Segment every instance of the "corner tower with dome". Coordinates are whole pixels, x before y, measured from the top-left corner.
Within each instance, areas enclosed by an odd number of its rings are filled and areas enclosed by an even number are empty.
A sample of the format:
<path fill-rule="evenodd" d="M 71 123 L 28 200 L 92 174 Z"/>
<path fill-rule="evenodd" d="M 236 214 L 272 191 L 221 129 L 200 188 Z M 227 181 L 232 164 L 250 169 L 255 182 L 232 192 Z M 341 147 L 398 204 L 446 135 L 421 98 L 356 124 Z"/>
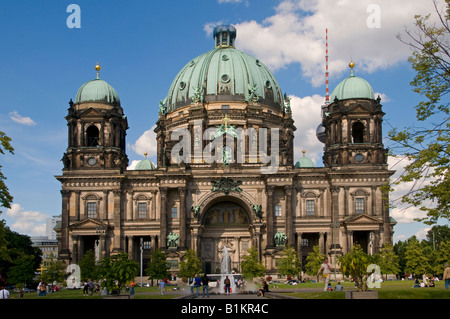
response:
<path fill-rule="evenodd" d="M 324 144 L 324 166 L 316 165 L 303 152 L 303 157 L 294 160 L 293 144 L 295 127 L 288 98 L 269 69 L 257 58 L 235 48 L 237 30 L 232 26 L 225 25 L 214 28 L 212 50 L 194 58 L 187 57 L 186 64 L 176 75 L 165 96 L 154 110 L 158 115 L 155 131 L 158 153 L 155 165 L 146 158 L 139 162 L 135 170 L 127 169 L 128 159 L 125 148 L 125 139 L 128 126 L 117 92 L 99 77 L 82 85 L 70 106 L 67 116 L 69 143 L 63 158 L 64 167 L 58 179 L 62 185 L 62 224 L 59 230 L 60 258 L 67 263 L 78 263 L 87 250 L 93 249 L 98 259 L 121 251 L 138 261 L 142 247 L 145 270 L 152 251 L 159 248 L 165 253 L 172 274 L 178 274 L 180 262 L 188 249 L 196 250 L 205 273 L 220 273 L 225 248 L 230 260 L 230 270 L 241 271 L 240 264 L 253 246 L 270 274 L 277 275 L 277 262 L 285 245 L 293 246 L 303 263 L 315 245 L 333 261 L 340 255 L 349 251 L 354 243 L 359 243 L 368 253 L 374 253 L 385 243 L 391 242 L 394 224 L 380 187 L 387 182 L 392 172 L 388 170 L 381 135 L 383 113 L 379 99 L 374 98 L 372 89 L 366 81 L 352 75 L 337 86 L 332 95 L 332 103 L 326 105 L 318 136 Z"/>

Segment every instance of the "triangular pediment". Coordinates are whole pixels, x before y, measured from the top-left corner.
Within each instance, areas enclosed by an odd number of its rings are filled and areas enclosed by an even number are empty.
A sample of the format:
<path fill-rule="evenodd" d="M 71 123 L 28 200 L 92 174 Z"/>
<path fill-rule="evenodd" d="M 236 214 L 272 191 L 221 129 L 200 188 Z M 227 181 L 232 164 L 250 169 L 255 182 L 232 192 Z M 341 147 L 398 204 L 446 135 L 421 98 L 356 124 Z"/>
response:
<path fill-rule="evenodd" d="M 80 117 L 102 117 L 105 115 L 99 111 L 98 110 L 91 107 L 80 114 Z"/>
<path fill-rule="evenodd" d="M 370 216 L 366 214 L 357 214 L 359 215 L 352 216 L 346 219 L 344 223 L 348 225 L 352 225 L 371 224 L 382 224 L 382 221 L 374 217 Z"/>
<path fill-rule="evenodd" d="M 101 228 L 105 228 L 108 226 L 99 220 L 90 218 L 88 218 L 81 221 L 75 223 L 69 226 L 70 229 L 73 230 L 88 230 Z"/>
<path fill-rule="evenodd" d="M 372 112 L 372 110 L 366 106 L 365 106 L 361 104 L 357 104 L 352 106 L 347 110 L 348 112 L 351 111 L 353 113 L 368 113 Z"/>

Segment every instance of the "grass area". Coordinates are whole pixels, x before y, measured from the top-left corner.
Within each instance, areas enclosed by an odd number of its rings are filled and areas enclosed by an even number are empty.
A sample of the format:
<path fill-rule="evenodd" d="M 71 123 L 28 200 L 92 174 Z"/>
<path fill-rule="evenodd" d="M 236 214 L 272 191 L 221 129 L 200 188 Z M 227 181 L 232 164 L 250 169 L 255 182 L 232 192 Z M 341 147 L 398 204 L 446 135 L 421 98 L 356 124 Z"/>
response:
<path fill-rule="evenodd" d="M 379 299 L 450 299 L 450 289 L 446 290 L 444 281 L 435 282 L 436 286 L 432 288 L 413 288 L 413 281 L 409 280 L 404 281 L 390 281 L 382 282 L 380 288 L 375 288 L 369 289 L 378 291 Z M 345 299 L 345 292 L 334 292 L 299 292 L 285 293 L 288 295 L 300 298 L 311 299 Z M 294 286 L 282 284 L 275 284 L 276 288 L 271 286 L 271 291 L 275 292 L 279 289 L 312 288 L 323 288 L 323 283 L 305 283 Z M 342 283 L 344 290 L 349 289 L 354 290 L 355 286 L 351 281 Z M 332 287 L 334 287 L 336 283 L 332 282 Z"/>
<path fill-rule="evenodd" d="M 446 290 L 444 281 L 435 282 L 436 287 L 432 288 L 412 288 L 413 281 L 408 280 L 406 281 L 387 281 L 381 283 L 381 288 L 372 288 L 378 292 L 379 299 L 450 299 L 450 289 Z M 285 291 L 287 288 L 293 292 L 282 292 L 288 295 L 305 299 L 345 299 L 345 292 L 331 292 L 313 291 L 297 292 L 296 290 L 303 288 L 323 288 L 323 283 L 315 283 L 310 282 L 297 285 L 289 285 L 281 283 L 270 284 L 270 290 L 275 293 L 281 290 Z M 26 293 L 23 299 L 103 299 L 103 297 L 97 294 L 90 296 L 83 296 L 82 289 L 76 290 L 63 289 L 55 293 L 51 293 L 44 297 L 39 297 L 36 292 Z M 135 299 L 172 299 L 184 294 L 184 291 L 174 291 L 172 286 L 167 286 L 165 295 L 161 295 L 158 287 L 135 287 Z M 342 282 L 344 290 L 355 289 L 354 283 L 350 282 Z M 18 293 L 11 291 L 11 298 L 18 299 Z M 334 287 L 335 283 L 330 283 Z M 123 294 L 128 294 L 128 292 L 123 292 Z"/>

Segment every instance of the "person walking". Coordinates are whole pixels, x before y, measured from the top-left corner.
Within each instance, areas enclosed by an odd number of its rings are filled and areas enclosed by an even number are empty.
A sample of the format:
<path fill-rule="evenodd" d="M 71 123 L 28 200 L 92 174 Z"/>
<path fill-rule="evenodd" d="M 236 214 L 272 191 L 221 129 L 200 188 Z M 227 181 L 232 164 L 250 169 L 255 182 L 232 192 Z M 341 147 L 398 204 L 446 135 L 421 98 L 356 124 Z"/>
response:
<path fill-rule="evenodd" d="M 130 285 L 130 296 L 134 296 L 135 292 L 135 288 L 136 284 L 133 279 L 132 282 L 131 280 L 129 287 Z"/>
<path fill-rule="evenodd" d="M 7 290 L 5 286 L 2 286 L 0 290 L 0 299 L 8 299 L 10 295 L 9 291 Z"/>
<path fill-rule="evenodd" d="M 88 285 L 87 281 L 84 281 L 83 286 L 83 296 L 87 296 L 88 294 Z"/>
<path fill-rule="evenodd" d="M 230 290 L 231 284 L 230 279 L 228 277 L 227 275 L 224 281 L 225 294 L 228 295 L 230 294 Z"/>
<path fill-rule="evenodd" d="M 90 278 L 89 278 L 87 283 L 89 294 L 90 295 L 92 296 L 93 295 L 94 285 L 94 284 Z"/>
<path fill-rule="evenodd" d="M 195 274 L 194 281 L 194 286 L 196 289 L 196 296 L 198 299 L 199 295 L 199 290 L 202 283 L 202 279 L 197 275 L 199 274 Z"/>
<path fill-rule="evenodd" d="M 205 291 L 206 293 L 207 298 L 209 298 L 209 279 L 207 275 L 205 274 L 207 273 L 205 273 L 202 278 L 203 292 L 202 298 L 203 297 L 205 297 Z"/>
<path fill-rule="evenodd" d="M 443 278 L 445 282 L 445 289 L 449 289 L 450 283 L 450 267 L 446 262 L 443 276 Z"/>
<path fill-rule="evenodd" d="M 161 295 L 164 295 L 165 291 L 165 288 L 166 282 L 163 280 L 162 279 L 158 285 L 160 286 L 160 289 Z"/>
<path fill-rule="evenodd" d="M 333 270 L 332 266 L 329 264 L 328 259 L 326 256 L 317 274 L 318 277 L 321 272 L 322 272 L 325 281 L 324 286 L 324 291 L 327 291 L 328 289 L 328 284 L 330 279 L 330 275 Z"/>

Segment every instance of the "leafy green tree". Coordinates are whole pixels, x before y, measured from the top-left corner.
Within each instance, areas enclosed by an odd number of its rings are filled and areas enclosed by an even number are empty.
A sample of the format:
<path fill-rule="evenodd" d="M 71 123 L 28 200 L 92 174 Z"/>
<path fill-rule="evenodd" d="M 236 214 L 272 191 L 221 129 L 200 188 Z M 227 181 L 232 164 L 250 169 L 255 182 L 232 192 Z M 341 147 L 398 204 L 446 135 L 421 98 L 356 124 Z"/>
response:
<path fill-rule="evenodd" d="M 191 249 L 190 249 L 188 250 L 187 250 L 184 256 L 182 261 L 180 261 L 179 268 L 179 276 L 183 278 L 190 278 L 201 272 L 201 262 L 195 251 Z"/>
<path fill-rule="evenodd" d="M 435 250 L 439 249 L 440 245 L 441 242 L 450 241 L 450 227 L 449 227 L 445 225 L 434 225 L 428 232 L 426 236 L 427 240 L 427 241 L 431 247 Z"/>
<path fill-rule="evenodd" d="M 166 255 L 159 249 L 156 250 L 152 252 L 151 261 L 148 266 L 146 270 L 147 275 L 149 275 L 149 279 L 153 280 L 154 279 L 159 279 L 161 280 L 168 277 L 170 275 L 169 272 L 168 265 L 166 261 Z"/>
<path fill-rule="evenodd" d="M 46 260 L 45 270 L 43 271 L 41 279 L 48 283 L 58 282 L 62 282 L 64 279 L 65 274 L 66 270 L 65 264 L 60 260 L 56 260 L 58 259 L 52 255 L 51 255 L 48 260 Z"/>
<path fill-rule="evenodd" d="M 369 265 L 374 264 L 375 261 L 373 256 L 366 254 L 362 249 L 360 245 L 356 244 L 352 247 L 351 251 L 346 254 L 339 257 L 338 260 L 341 270 L 346 277 L 351 276 L 353 280 L 354 280 L 359 291 L 367 291 L 367 280 L 371 273 L 367 271 Z"/>
<path fill-rule="evenodd" d="M 30 237 L 10 230 L 3 222 L 0 222 L 0 273 L 3 278 L 7 278 L 8 272 L 12 267 L 17 266 L 14 262 L 21 258 L 24 258 L 24 255 L 28 255 L 32 257 L 31 259 L 33 263 L 33 270 L 29 270 L 31 275 L 34 275 L 34 270 L 40 267 L 42 257 L 42 253 L 40 249 L 32 246 L 32 243 Z"/>
<path fill-rule="evenodd" d="M 34 278 L 35 267 L 34 262 L 34 256 L 26 254 L 23 252 L 19 252 L 17 257 L 13 262 L 13 266 L 9 269 L 7 274 L 8 282 L 15 285 L 19 284 L 23 284 L 32 283 Z"/>
<path fill-rule="evenodd" d="M 428 258 L 426 257 L 420 244 L 418 240 L 414 237 L 413 239 L 409 241 L 408 245 L 405 252 L 405 258 L 404 256 L 406 262 L 405 267 L 405 271 L 412 274 L 419 275 L 423 274 L 429 271 L 430 267 Z"/>
<path fill-rule="evenodd" d="M 242 261 L 240 265 L 242 270 L 243 277 L 247 279 L 252 279 L 258 277 L 263 277 L 267 270 L 259 259 L 258 253 L 255 247 L 252 246 L 248 251 L 249 255 L 247 255 L 243 256 Z"/>
<path fill-rule="evenodd" d="M 1 207 L 11 208 L 11 204 L 13 200 L 13 197 L 9 192 L 8 188 L 5 183 L 6 178 L 2 172 L 1 168 L 3 167 L 0 164 L 0 201 Z M 11 138 L 7 136 L 4 132 L 0 131 L 0 154 L 5 154 L 5 151 L 10 152 L 8 153 L 14 154 L 14 150 L 10 143 L 11 142 Z M 0 213 L 1 215 L 1 210 Z"/>
<path fill-rule="evenodd" d="M 80 277 L 81 281 L 86 281 L 90 278 L 95 278 L 96 276 L 97 267 L 95 258 L 95 254 L 93 250 L 89 250 L 84 253 L 84 254 L 82 258 L 78 264 L 80 268 L 81 273 Z"/>
<path fill-rule="evenodd" d="M 385 244 L 380 250 L 379 256 L 376 261 L 376 262 L 380 267 L 381 273 L 386 275 L 386 281 L 387 279 L 387 275 L 390 274 L 397 274 L 400 272 L 399 261 L 400 258 L 395 254 L 394 250 L 394 246 L 391 244 Z"/>
<path fill-rule="evenodd" d="M 100 280 L 102 282 L 102 286 L 106 286 L 108 290 L 119 295 L 124 286 L 136 277 L 139 269 L 139 265 L 135 260 L 129 259 L 127 253 L 118 253 L 118 254 L 108 257 L 103 258 L 99 261 L 99 265 L 96 279 Z"/>
<path fill-rule="evenodd" d="M 450 219 L 450 107 L 449 100 L 447 96 L 450 91 L 450 0 L 445 0 L 446 11 L 443 15 L 434 1 L 436 11 L 440 21 L 439 25 L 431 24 L 429 15 L 425 16 L 415 15 L 415 31 L 405 30 L 406 38 L 397 37 L 403 42 L 409 46 L 413 52 L 409 60 L 417 74 L 411 83 L 413 91 L 425 97 L 415 108 L 417 121 L 421 124 L 411 126 L 402 130 L 393 129 L 389 134 L 389 138 L 395 143 L 390 150 L 407 158 L 408 162 L 402 175 L 391 184 L 396 185 L 407 182 L 413 182 L 412 188 L 401 197 L 401 202 L 417 207 L 426 212 L 426 217 L 415 219 L 430 225 L 436 224 L 440 218 Z"/>
<path fill-rule="evenodd" d="M 450 261 L 450 240 L 443 242 L 440 243 L 440 247 L 436 260 L 436 267 L 434 270 L 435 274 L 443 274 L 444 270 L 444 267 L 445 263 L 449 263 Z"/>
<path fill-rule="evenodd" d="M 312 276 L 316 276 L 322 264 L 325 257 L 326 256 L 320 253 L 320 248 L 318 245 L 313 247 L 313 252 L 309 253 L 306 259 L 305 271 L 307 275 Z"/>
<path fill-rule="evenodd" d="M 278 266 L 278 270 L 280 274 L 287 276 L 292 276 L 292 277 L 296 276 L 299 278 L 302 267 L 301 262 L 298 257 L 297 253 L 293 247 L 291 246 L 287 246 L 282 250 L 283 257 L 279 259 Z"/>

